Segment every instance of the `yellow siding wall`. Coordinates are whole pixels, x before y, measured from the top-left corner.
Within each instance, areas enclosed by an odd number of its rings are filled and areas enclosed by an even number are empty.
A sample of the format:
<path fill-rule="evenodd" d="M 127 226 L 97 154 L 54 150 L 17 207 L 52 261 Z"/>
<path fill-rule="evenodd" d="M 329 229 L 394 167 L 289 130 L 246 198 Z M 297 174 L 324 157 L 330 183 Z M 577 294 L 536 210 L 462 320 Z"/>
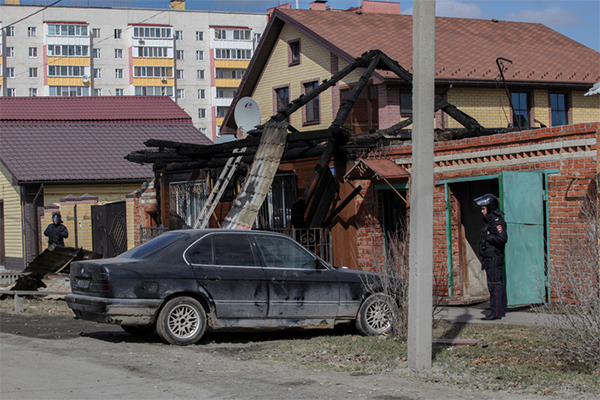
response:
<path fill-rule="evenodd" d="M 134 247 L 135 241 L 135 205 L 133 200 L 134 199 L 130 198 L 126 200 L 126 218 L 127 240 L 127 248 L 128 250 Z"/>
<path fill-rule="evenodd" d="M 550 116 L 549 95 L 547 90 L 535 90 L 533 94 L 534 110 L 534 119 L 546 126 L 551 126 Z M 534 127 L 540 127 L 541 125 L 533 120 L 532 122 Z"/>
<path fill-rule="evenodd" d="M 98 204 L 106 203 L 125 200 L 125 196 L 141 188 L 141 183 L 133 183 L 129 184 L 110 184 L 88 185 L 75 186 L 71 185 L 58 185 L 54 186 L 44 185 L 44 205 L 56 204 L 60 205 L 60 199 L 65 197 L 70 194 L 78 198 L 86 193 L 92 196 L 98 197 Z"/>
<path fill-rule="evenodd" d="M 447 93 L 447 101 L 477 120 L 482 126 L 487 128 L 506 127 L 509 123 L 511 114 L 509 102 L 504 91 L 497 91 L 486 88 L 461 87 L 450 89 Z M 450 117 L 448 117 L 448 128 L 461 128 L 464 127 Z"/>
<path fill-rule="evenodd" d="M 259 80 L 252 96 L 260 104 L 262 114 L 261 121 L 265 122 L 274 114 L 273 95 L 273 87 L 290 85 L 290 101 L 302 95 L 302 87 L 301 82 L 316 79 L 322 84 L 322 80 L 331 78 L 330 65 L 330 53 L 325 49 L 293 28 L 286 25 L 283 29 Z M 302 127 L 302 114 L 300 110 L 293 114 L 290 121 L 291 125 L 300 130 L 313 130 L 327 128 L 332 122 L 332 91 L 328 90 L 320 95 L 321 124 Z M 288 66 L 288 41 L 300 38 L 301 58 L 301 64 L 293 66 Z"/>
<path fill-rule="evenodd" d="M 19 187 L 12 185 L 12 176 L 1 163 L 0 165 L 0 197 L 4 202 L 4 225 L 5 251 L 6 257 L 12 257 L 19 258 L 23 257 L 23 248 L 22 227 L 21 223 L 22 219 L 22 215 L 20 202 Z"/>
<path fill-rule="evenodd" d="M 576 123 L 600 122 L 600 95 L 584 96 L 585 92 L 572 91 L 573 120 Z"/>

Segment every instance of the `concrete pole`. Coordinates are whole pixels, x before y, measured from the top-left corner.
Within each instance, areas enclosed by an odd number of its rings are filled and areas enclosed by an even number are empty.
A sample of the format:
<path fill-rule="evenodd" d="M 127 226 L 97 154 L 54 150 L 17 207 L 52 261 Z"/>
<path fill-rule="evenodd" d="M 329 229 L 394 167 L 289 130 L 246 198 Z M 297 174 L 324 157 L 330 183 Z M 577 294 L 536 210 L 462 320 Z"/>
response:
<path fill-rule="evenodd" d="M 412 167 L 410 193 L 409 301 L 408 328 L 408 365 L 415 370 L 430 369 L 432 360 L 432 298 L 433 276 L 433 194 L 434 92 L 435 40 L 435 0 L 419 0 L 413 2 L 413 103 L 414 115 L 412 142 Z"/>

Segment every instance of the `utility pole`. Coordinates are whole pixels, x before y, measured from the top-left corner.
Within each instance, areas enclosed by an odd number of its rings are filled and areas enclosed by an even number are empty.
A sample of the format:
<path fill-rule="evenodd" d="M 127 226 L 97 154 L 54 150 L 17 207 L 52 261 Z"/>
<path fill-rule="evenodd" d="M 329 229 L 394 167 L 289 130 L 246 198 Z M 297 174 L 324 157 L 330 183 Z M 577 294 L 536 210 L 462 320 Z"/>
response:
<path fill-rule="evenodd" d="M 410 193 L 410 232 L 409 266 L 408 363 L 411 368 L 417 370 L 431 369 L 432 359 L 432 301 L 433 279 L 433 171 L 434 141 L 434 96 L 435 42 L 435 0 L 419 0 L 413 2 L 413 100 L 414 116 L 412 142 L 412 167 Z"/>

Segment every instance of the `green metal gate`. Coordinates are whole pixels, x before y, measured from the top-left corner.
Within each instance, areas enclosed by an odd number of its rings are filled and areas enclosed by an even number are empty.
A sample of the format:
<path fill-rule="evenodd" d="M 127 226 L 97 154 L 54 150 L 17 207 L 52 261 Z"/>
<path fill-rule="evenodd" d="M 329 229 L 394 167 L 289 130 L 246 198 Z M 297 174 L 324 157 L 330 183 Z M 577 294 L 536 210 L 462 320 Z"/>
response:
<path fill-rule="evenodd" d="M 544 203 L 546 195 L 543 172 L 536 171 L 530 172 L 521 172 L 503 171 L 501 178 L 501 192 L 504 212 L 507 225 L 508 241 L 505 251 L 505 263 L 507 299 L 508 305 L 512 306 L 544 303 L 546 296 L 546 287 L 548 279 L 545 267 L 545 248 L 544 244 L 545 220 L 545 210 Z"/>

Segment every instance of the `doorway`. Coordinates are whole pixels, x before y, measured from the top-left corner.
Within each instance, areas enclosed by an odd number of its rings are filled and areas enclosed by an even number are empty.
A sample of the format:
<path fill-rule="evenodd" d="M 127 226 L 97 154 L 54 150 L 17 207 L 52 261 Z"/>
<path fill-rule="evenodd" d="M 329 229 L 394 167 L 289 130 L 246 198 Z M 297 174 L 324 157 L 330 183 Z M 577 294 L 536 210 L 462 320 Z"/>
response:
<path fill-rule="evenodd" d="M 459 259 L 462 275 L 462 292 L 464 297 L 488 296 L 485 274 L 481 269 L 481 261 L 478 253 L 480 234 L 483 223 L 480 211 L 473 203 L 474 199 L 489 192 L 500 198 L 500 205 L 505 214 L 504 218 L 507 224 L 508 241 L 505 248 L 505 263 L 504 276 L 507 293 L 508 306 L 539 304 L 547 301 L 548 271 L 546 264 L 547 201 L 545 175 L 543 171 L 518 172 L 504 171 L 498 175 L 445 182 L 447 197 L 447 221 L 458 221 L 458 232 L 448 236 L 450 241 L 457 237 L 459 242 Z M 448 242 L 448 273 L 452 274 L 452 244 Z M 456 206 L 449 207 L 451 200 L 456 201 Z M 448 282 L 453 282 L 453 278 L 450 274 Z"/>

